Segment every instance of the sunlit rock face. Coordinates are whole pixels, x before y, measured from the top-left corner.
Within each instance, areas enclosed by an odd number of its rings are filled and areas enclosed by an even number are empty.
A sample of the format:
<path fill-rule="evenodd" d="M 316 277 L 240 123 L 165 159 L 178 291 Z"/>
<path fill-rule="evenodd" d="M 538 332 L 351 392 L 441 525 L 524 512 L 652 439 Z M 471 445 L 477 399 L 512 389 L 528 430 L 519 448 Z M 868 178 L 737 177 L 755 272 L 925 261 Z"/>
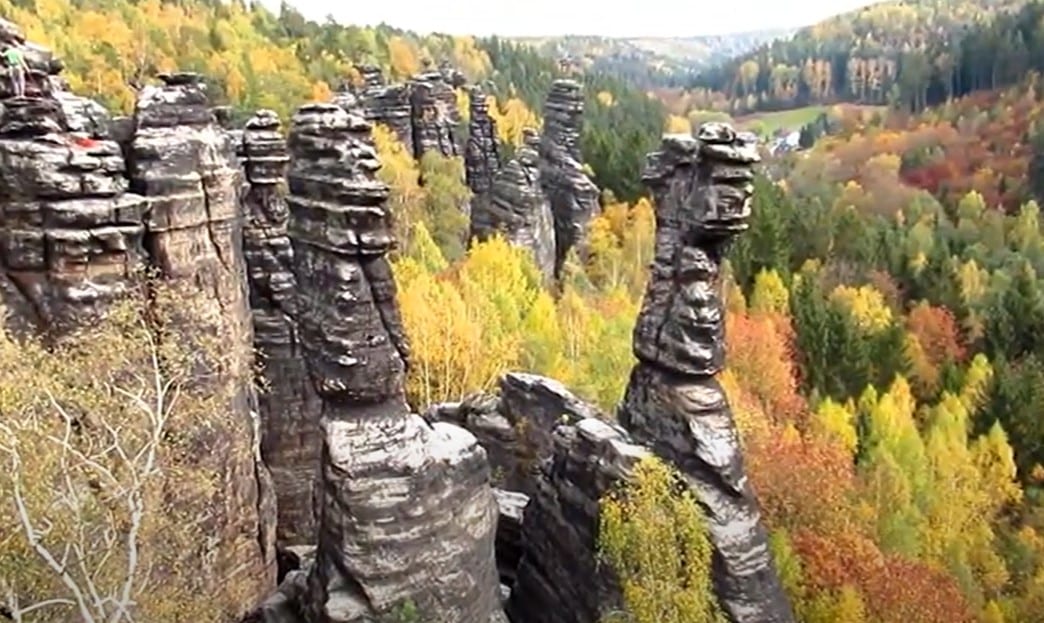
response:
<path fill-rule="evenodd" d="M 665 137 L 661 151 L 651 154 L 644 178 L 654 194 L 656 206 L 656 246 L 650 279 L 634 332 L 634 353 L 638 359 L 619 410 L 619 420 L 635 439 L 678 468 L 706 510 L 713 550 L 713 577 L 719 600 L 729 619 L 738 623 L 789 622 L 794 620 L 770 553 L 757 502 L 745 473 L 740 442 L 726 397 L 715 377 L 725 362 L 724 305 L 721 295 L 721 262 L 732 240 L 747 228 L 753 184 L 752 166 L 758 159 L 754 137 L 736 134 L 727 124 L 705 124 L 694 137 L 681 135 Z"/>
<path fill-rule="evenodd" d="M 0 322 L 18 334 L 60 335 L 89 322 L 132 287 L 145 260 L 143 249 L 145 199 L 128 191 L 124 158 L 119 145 L 108 139 L 108 115 L 99 104 L 66 91 L 58 74 L 63 64 L 47 49 L 25 41 L 22 31 L 13 23 L 0 19 L 0 45 L 23 45 L 29 67 L 25 97 L 14 97 L 9 78 L 0 79 L 0 271 Z"/>
<path fill-rule="evenodd" d="M 143 266 L 142 238 L 144 234 L 145 199 L 127 191 L 123 156 L 117 143 L 106 140 L 81 140 L 69 132 L 68 120 L 59 102 L 48 96 L 4 100 L 0 126 L 0 308 L 6 309 L 8 327 L 18 332 L 63 333 L 89 321 L 130 288 L 136 271 Z"/>
<path fill-rule="evenodd" d="M 182 310 L 184 330 L 219 336 L 229 362 L 226 372 L 240 390 L 227 406 L 227 412 L 214 415 L 215 428 L 207 455 L 199 459 L 224 476 L 224 487 L 209 523 L 214 539 L 214 565 L 199 571 L 230 591 L 247 587 L 252 603 L 268 592 L 275 580 L 274 532 L 275 502 L 270 477 L 260 458 L 255 395 L 253 389 L 253 336 L 242 241 L 243 223 L 239 194 L 242 182 L 232 137 L 217 123 L 209 104 L 202 76 L 189 73 L 162 75 L 162 85 L 146 87 L 140 92 L 133 118 L 133 135 L 127 148 L 130 189 L 146 198 L 144 245 L 150 266 L 171 283 L 203 294 L 204 302 L 197 308 Z M 243 611 L 252 604 L 237 604 Z"/>
<path fill-rule="evenodd" d="M 403 392 L 408 351 L 395 298 L 395 285 L 386 255 L 393 243 L 385 204 L 390 190 L 375 175 L 380 166 L 370 140 L 370 122 L 334 104 L 311 104 L 297 110 L 288 141 L 292 161 L 288 172 L 290 224 L 298 291 L 297 319 L 309 373 L 322 404 L 319 425 L 321 444 L 318 489 L 318 546 L 316 558 L 297 599 L 305 619 L 314 623 L 370 622 L 376 616 L 390 616 L 410 602 L 424 620 L 436 623 L 483 622 L 501 617 L 493 547 L 497 509 L 489 485 L 487 456 L 470 432 L 449 424 L 430 425 L 409 410 Z"/>

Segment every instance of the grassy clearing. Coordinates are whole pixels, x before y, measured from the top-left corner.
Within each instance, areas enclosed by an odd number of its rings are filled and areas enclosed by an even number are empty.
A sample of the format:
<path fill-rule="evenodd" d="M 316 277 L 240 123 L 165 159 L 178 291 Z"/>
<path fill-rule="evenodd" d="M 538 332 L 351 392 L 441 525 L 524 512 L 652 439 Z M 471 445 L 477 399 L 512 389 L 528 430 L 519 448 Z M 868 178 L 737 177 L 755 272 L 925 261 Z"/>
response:
<path fill-rule="evenodd" d="M 790 130 L 798 130 L 806 124 L 814 120 L 818 115 L 836 107 L 823 105 L 818 105 L 779 111 L 757 113 L 736 118 L 735 122 L 737 127 L 766 134 L 771 134 L 781 129 Z M 868 114 L 885 109 L 881 106 L 870 106 L 850 104 L 840 104 L 836 106 L 846 112 L 857 111 Z"/>

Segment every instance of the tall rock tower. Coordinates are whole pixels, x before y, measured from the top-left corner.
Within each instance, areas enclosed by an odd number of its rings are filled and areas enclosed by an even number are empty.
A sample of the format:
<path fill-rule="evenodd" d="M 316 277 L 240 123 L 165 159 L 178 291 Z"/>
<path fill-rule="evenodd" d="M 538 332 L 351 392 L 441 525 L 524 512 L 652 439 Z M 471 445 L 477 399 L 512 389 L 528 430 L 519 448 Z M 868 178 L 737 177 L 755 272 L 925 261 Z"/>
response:
<path fill-rule="evenodd" d="M 318 420 L 321 403 L 309 378 L 299 337 L 297 318 L 297 284 L 293 269 L 293 251 L 287 232 L 289 214 L 283 188 L 289 159 L 278 116 L 272 111 L 260 110 L 246 122 L 239 145 L 240 157 L 245 174 L 246 188 L 242 201 L 245 211 L 244 250 L 248 271 L 249 295 L 255 340 L 264 386 L 258 397 L 262 429 L 261 455 L 272 474 L 278 503 L 277 541 L 280 546 L 312 544 L 316 536 L 313 503 L 313 490 L 318 462 Z"/>
<path fill-rule="evenodd" d="M 584 104 L 582 88 L 574 79 L 559 79 L 554 82 L 545 102 L 544 115 L 545 128 L 539 148 L 542 185 L 549 200 L 554 220 L 556 243 L 555 274 L 559 275 L 564 261 L 570 250 L 583 244 L 588 224 L 599 210 L 599 189 L 583 170 L 580 142 Z"/>
<path fill-rule="evenodd" d="M 210 461 L 217 472 L 225 475 L 226 488 L 218 500 L 210 529 L 218 545 L 212 580 L 234 586 L 249 585 L 252 598 L 260 599 L 275 581 L 274 531 L 275 503 L 269 475 L 258 454 L 259 425 L 253 386 L 253 337 L 241 240 L 243 223 L 239 200 L 241 177 L 231 136 L 218 125 L 211 111 L 202 77 L 191 73 L 161 75 L 163 85 L 145 87 L 139 96 L 134 115 L 134 134 L 129 150 L 128 173 L 132 190 L 146 198 L 145 248 L 150 264 L 164 279 L 209 295 L 205 308 L 184 310 L 184 330 L 219 336 L 230 358 L 228 374 L 239 389 L 222 414 L 215 414 L 218 431 L 203 461 Z"/>
<path fill-rule="evenodd" d="M 726 124 L 704 124 L 696 137 L 677 135 L 665 137 L 661 151 L 651 155 L 644 177 L 656 199 L 656 243 L 651 275 L 634 332 L 634 353 L 638 361 L 632 372 L 619 413 L 620 422 L 635 439 L 678 468 L 706 510 L 710 536 L 714 549 L 713 572 L 718 598 L 729 619 L 737 623 L 791 623 L 794 618 L 774 567 L 759 509 L 744 469 L 741 447 L 727 398 L 716 378 L 725 363 L 724 308 L 720 279 L 721 263 L 731 241 L 748 227 L 754 163 L 758 161 L 754 137 L 739 136 Z"/>
<path fill-rule="evenodd" d="M 288 142 L 291 155 L 289 177 L 290 236 L 299 291 L 297 311 L 301 339 L 312 380 L 322 403 L 319 433 L 322 439 L 318 493 L 318 550 L 302 601 L 310 623 L 362 623 L 412 605 L 423 620 L 433 623 L 484 623 L 501 617 L 493 548 L 496 513 L 486 456 L 473 435 L 450 424 L 429 425 L 408 408 L 403 391 L 408 352 L 395 299 L 395 285 L 386 255 L 393 244 L 385 204 L 390 190 L 375 175 L 380 166 L 370 141 L 370 122 L 333 104 L 309 104 L 296 111 Z"/>

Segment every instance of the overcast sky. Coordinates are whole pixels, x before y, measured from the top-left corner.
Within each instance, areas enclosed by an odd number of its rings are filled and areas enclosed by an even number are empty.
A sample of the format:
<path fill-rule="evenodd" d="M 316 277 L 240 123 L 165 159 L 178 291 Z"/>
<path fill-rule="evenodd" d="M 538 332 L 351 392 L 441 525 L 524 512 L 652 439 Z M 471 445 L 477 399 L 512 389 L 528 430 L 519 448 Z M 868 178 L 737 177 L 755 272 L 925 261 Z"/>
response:
<path fill-rule="evenodd" d="M 331 2 L 327 0 L 287 0 L 308 18 L 320 20 L 330 13 L 340 22 L 348 24 L 373 25 L 384 22 L 396 27 L 424 33 L 433 31 L 456 34 L 527 36 L 573 34 L 609 36 L 684 36 L 728 33 L 769 28 L 785 28 L 806 25 L 834 14 L 872 3 L 866 0 L 688 0 L 468 0 L 354 0 L 350 2 Z M 278 10 L 279 0 L 262 0 L 267 5 Z"/>

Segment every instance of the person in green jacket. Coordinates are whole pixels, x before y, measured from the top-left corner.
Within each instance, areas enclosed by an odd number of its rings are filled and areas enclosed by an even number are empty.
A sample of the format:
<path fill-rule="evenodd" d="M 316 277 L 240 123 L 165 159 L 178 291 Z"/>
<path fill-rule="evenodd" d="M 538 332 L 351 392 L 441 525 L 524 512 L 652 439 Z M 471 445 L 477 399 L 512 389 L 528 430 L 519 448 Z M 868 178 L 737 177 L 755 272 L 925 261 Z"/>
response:
<path fill-rule="evenodd" d="M 3 57 L 9 73 L 14 91 L 14 97 L 24 97 L 26 84 L 26 74 L 29 68 L 21 49 L 14 44 L 5 48 L 3 52 Z"/>

